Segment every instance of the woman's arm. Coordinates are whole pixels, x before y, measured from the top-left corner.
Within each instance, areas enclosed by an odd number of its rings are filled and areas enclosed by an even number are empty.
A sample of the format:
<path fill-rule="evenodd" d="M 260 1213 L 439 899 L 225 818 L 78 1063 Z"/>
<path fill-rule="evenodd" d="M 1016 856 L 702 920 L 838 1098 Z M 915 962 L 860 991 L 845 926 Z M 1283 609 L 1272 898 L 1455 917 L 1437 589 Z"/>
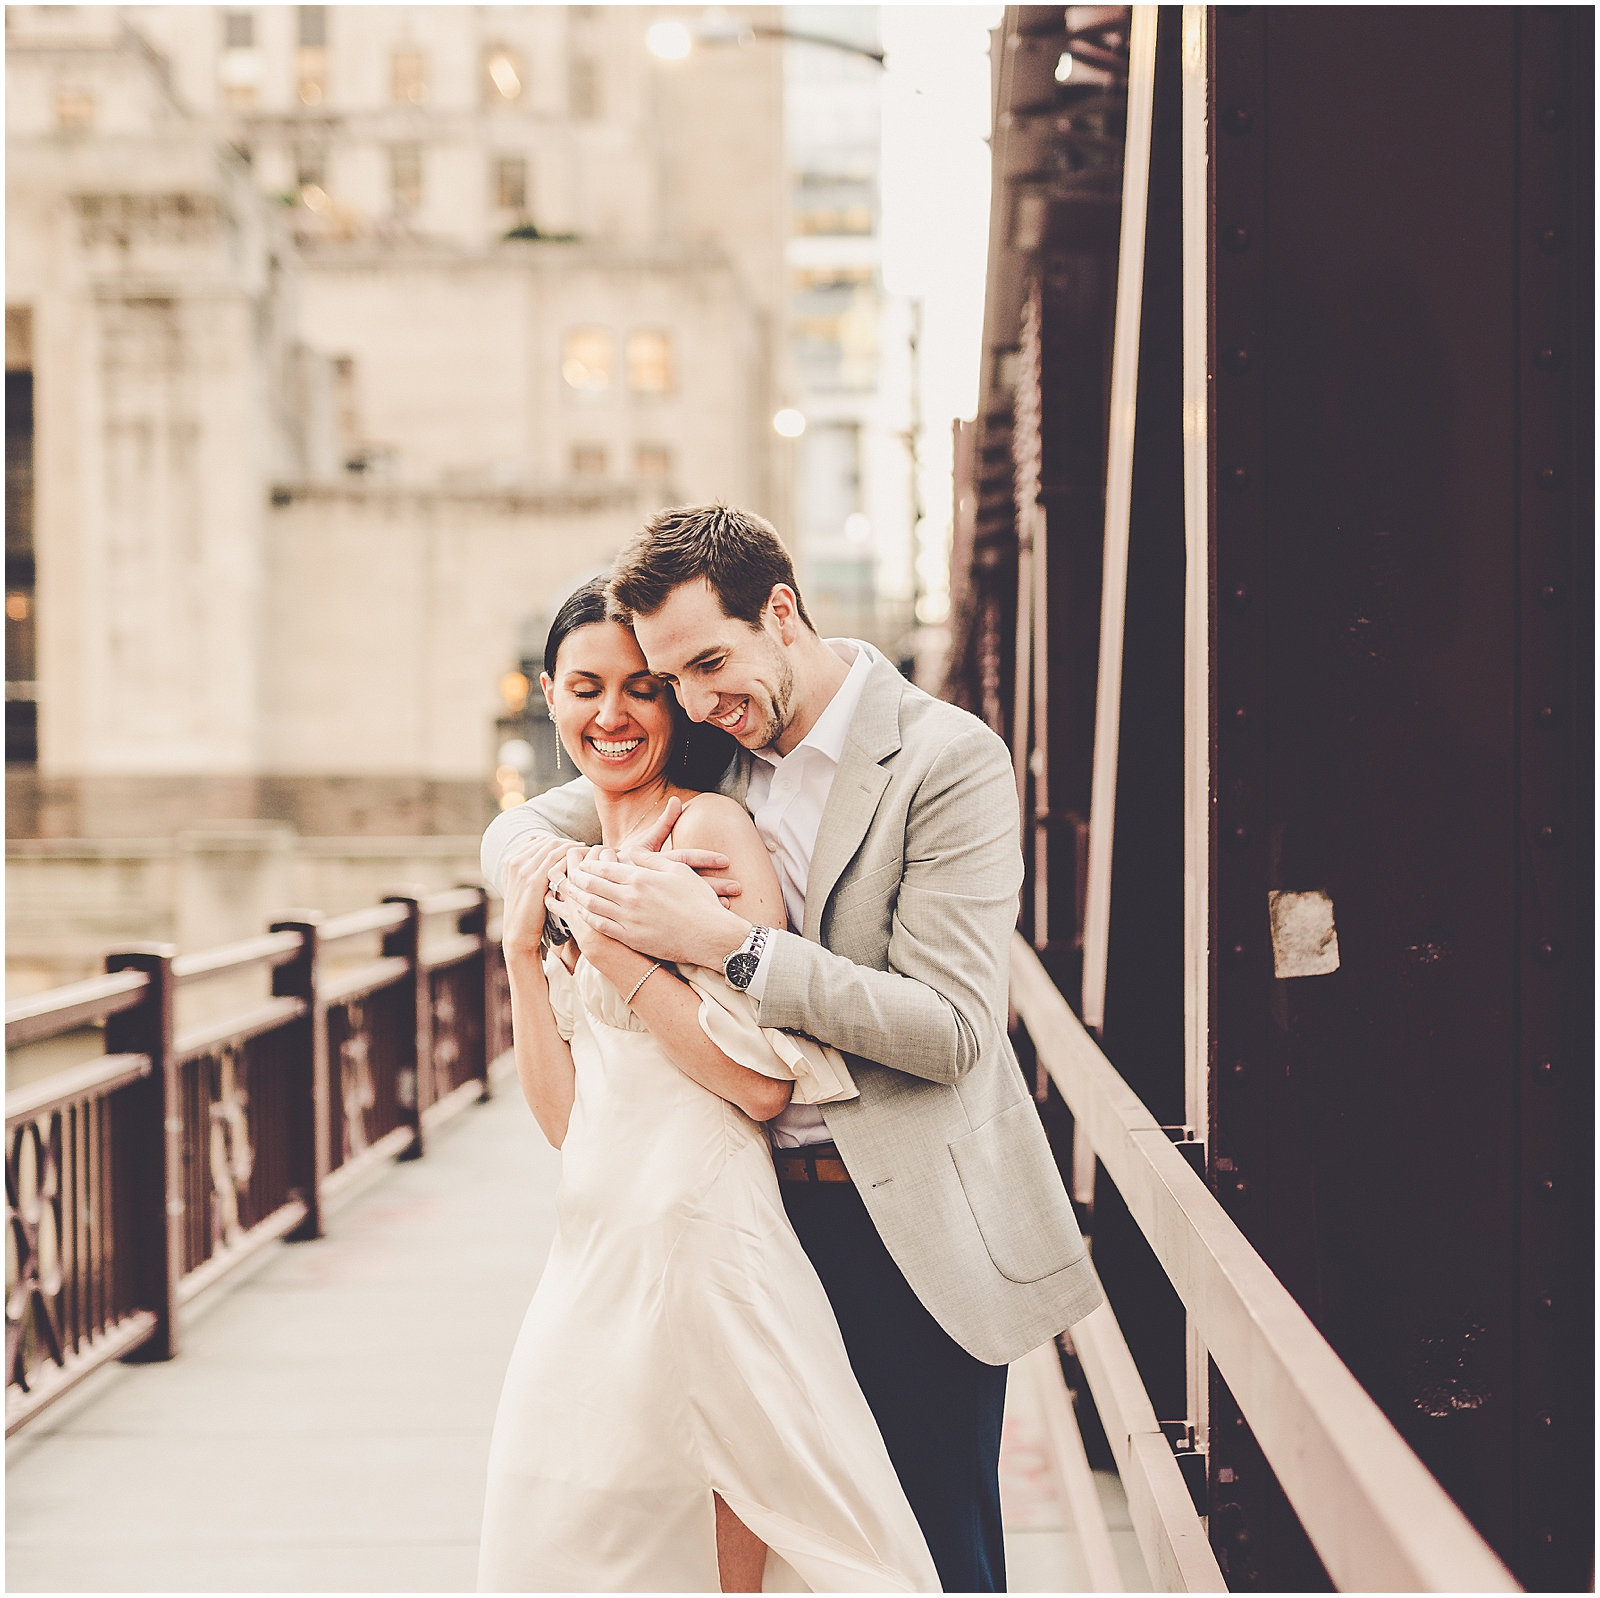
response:
<path fill-rule="evenodd" d="M 510 988 L 514 1051 L 520 1087 L 542 1131 L 552 1146 L 559 1149 L 564 1142 L 574 1098 L 575 1073 L 570 1047 L 556 1026 L 541 949 L 549 871 L 571 845 L 565 840 L 545 839 L 506 862 L 502 940 Z"/>
<path fill-rule="evenodd" d="M 706 1035 L 699 1022 L 700 996 L 665 968 L 650 975 L 636 993 L 630 1006 L 674 1064 L 695 1082 L 736 1105 L 757 1122 L 769 1120 L 789 1104 L 793 1083 L 767 1077 L 730 1059 Z M 778 881 L 767 852 L 744 808 L 723 795 L 705 794 L 695 798 L 678 823 L 673 840 L 676 847 L 714 850 L 730 858 L 730 872 L 743 886 L 739 910 L 757 924 L 785 926 L 786 914 Z M 594 932 L 574 916 L 570 923 L 586 957 L 626 996 L 651 968 L 652 961 L 623 945 Z"/>

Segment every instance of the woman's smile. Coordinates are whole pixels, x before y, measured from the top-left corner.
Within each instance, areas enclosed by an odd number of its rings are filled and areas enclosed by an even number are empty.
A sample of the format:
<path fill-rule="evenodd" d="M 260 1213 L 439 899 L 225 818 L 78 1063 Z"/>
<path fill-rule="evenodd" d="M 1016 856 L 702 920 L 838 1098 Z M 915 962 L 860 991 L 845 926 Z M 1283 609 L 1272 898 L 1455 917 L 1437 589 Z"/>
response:
<path fill-rule="evenodd" d="M 642 737 L 623 739 L 602 738 L 591 735 L 586 738 L 589 747 L 602 759 L 609 763 L 618 764 L 624 763 L 648 741 Z"/>

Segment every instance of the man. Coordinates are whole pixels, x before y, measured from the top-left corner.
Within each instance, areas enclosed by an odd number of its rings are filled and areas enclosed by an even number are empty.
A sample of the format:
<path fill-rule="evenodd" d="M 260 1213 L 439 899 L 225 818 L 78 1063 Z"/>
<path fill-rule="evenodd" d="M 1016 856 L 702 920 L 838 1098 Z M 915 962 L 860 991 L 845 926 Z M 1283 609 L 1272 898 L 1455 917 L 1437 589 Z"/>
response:
<path fill-rule="evenodd" d="M 1014 782 L 1008 749 L 982 722 L 912 687 L 870 645 L 817 637 L 801 602 L 788 554 L 768 522 L 715 504 L 660 511 L 618 558 L 610 589 L 653 671 L 671 683 L 690 718 L 724 728 L 743 746 L 722 787 L 747 805 L 779 871 L 790 927 L 752 927 L 686 864 L 643 849 L 561 873 L 560 896 L 575 912 L 648 956 L 718 968 L 758 1001 L 761 1025 L 805 1033 L 846 1053 L 860 1097 L 823 1107 L 790 1106 L 771 1125 L 785 1207 L 834 1307 L 848 1353 L 948 1592 L 1005 1590 L 997 1472 L 1006 1365 L 1094 1308 L 1100 1300 L 1061 1180 L 1007 1038 L 1008 953 L 1022 873 Z M 483 839 L 484 871 L 498 886 L 503 860 L 538 831 L 597 843 L 600 831 L 587 781 L 580 779 L 496 818 Z M 648 839 L 659 849 L 672 817 Z"/>

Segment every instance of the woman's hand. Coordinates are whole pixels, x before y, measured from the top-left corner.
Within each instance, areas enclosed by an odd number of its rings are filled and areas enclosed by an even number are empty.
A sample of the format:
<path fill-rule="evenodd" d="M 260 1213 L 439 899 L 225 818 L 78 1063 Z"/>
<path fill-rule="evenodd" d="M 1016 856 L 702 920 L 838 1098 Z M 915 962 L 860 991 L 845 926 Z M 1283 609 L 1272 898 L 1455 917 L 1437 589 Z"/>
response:
<path fill-rule="evenodd" d="M 502 926 L 502 945 L 508 954 L 537 957 L 546 920 L 546 899 L 551 871 L 572 847 L 568 840 L 537 834 L 526 847 L 508 858 L 504 870 L 504 904 Z"/>

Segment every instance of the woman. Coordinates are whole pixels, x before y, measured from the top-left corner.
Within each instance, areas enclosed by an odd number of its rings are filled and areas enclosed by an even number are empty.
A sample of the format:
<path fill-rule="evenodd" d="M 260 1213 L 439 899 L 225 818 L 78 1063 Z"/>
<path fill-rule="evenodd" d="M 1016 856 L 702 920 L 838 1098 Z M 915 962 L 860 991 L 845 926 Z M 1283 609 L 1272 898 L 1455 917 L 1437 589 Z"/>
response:
<path fill-rule="evenodd" d="M 757 1026 L 752 1002 L 710 971 L 664 967 L 570 919 L 571 940 L 541 960 L 552 874 L 570 847 L 548 840 L 508 865 L 503 929 L 519 1080 L 542 1131 L 563 1156 L 556 1240 L 511 1359 L 491 1451 L 478 1587 L 494 1591 L 938 1591 L 936 1571 L 850 1366 L 824 1291 L 785 1216 L 763 1127 L 792 1097 L 816 1104 L 855 1093 L 837 1053 Z M 551 626 L 541 683 L 563 748 L 593 784 L 605 845 L 614 847 L 677 798 L 685 805 L 672 844 L 722 852 L 742 886 L 741 911 L 781 926 L 784 901 L 768 857 L 744 808 L 709 788 L 732 747 L 711 729 L 689 729 L 670 689 L 650 674 L 630 630 L 607 617 L 603 581 L 573 594 Z"/>

